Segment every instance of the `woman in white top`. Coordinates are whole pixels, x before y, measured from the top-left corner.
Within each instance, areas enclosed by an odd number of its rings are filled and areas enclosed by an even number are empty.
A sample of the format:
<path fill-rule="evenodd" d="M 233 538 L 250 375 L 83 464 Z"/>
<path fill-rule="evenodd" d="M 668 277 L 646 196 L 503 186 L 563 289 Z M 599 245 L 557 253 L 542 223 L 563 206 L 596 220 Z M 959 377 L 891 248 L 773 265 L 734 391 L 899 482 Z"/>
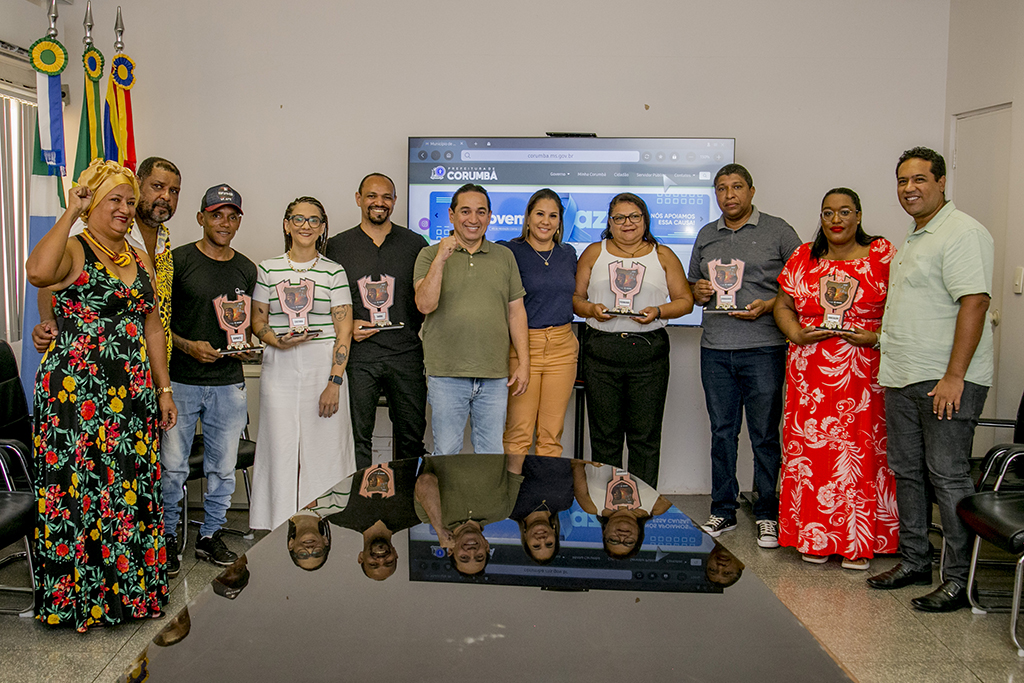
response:
<path fill-rule="evenodd" d="M 692 310 L 693 298 L 681 264 L 672 250 L 657 243 L 650 229 L 650 214 L 642 198 L 630 193 L 619 194 L 610 201 L 607 227 L 600 242 L 589 245 L 578 261 L 574 299 L 574 313 L 588 320 L 583 347 L 583 372 L 590 427 L 592 460 L 622 467 L 623 441 L 629 450 L 628 472 L 656 487 L 659 469 L 662 423 L 669 376 L 669 338 L 664 328 L 668 319 L 683 316 Z M 623 315 L 621 311 L 632 311 L 634 315 Z"/>
<path fill-rule="evenodd" d="M 327 216 L 321 203 L 313 197 L 300 197 L 287 206 L 283 224 L 286 254 L 260 263 L 253 299 L 253 333 L 267 345 L 263 360 L 260 388 L 260 415 L 250 516 L 251 528 L 272 529 L 355 470 L 354 447 L 348 402 L 348 389 L 344 381 L 352 334 L 351 296 L 343 267 L 321 255 L 327 238 Z M 306 330 L 297 334 L 282 306 L 282 297 L 301 311 L 308 292 L 297 286 L 312 287 L 312 307 L 299 315 L 305 320 L 295 320 L 294 327 Z"/>

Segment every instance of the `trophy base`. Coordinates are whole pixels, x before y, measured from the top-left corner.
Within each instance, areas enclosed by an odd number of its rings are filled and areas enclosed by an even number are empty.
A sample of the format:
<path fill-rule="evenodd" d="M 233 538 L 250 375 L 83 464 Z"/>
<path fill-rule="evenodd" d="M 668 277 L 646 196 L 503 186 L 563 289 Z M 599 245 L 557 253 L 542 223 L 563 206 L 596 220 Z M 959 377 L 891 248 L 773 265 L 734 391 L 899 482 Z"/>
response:
<path fill-rule="evenodd" d="M 702 310 L 704 315 L 711 314 L 728 314 L 741 311 L 741 309 L 734 308 L 730 309 L 709 309 L 707 308 Z"/>
<path fill-rule="evenodd" d="M 320 335 L 321 331 L 317 329 L 311 329 L 307 328 L 303 330 L 290 330 L 280 337 L 292 337 L 301 336 L 305 334 L 310 338 L 314 338 Z"/>
<path fill-rule="evenodd" d="M 815 326 L 814 330 L 821 331 L 846 332 L 852 332 L 855 330 L 849 328 L 837 327 Z"/>
<path fill-rule="evenodd" d="M 375 324 L 368 326 L 364 326 L 363 329 L 378 330 L 385 330 L 404 329 L 405 325 L 401 322 L 397 323 L 381 323 Z"/>
<path fill-rule="evenodd" d="M 265 347 L 259 346 L 250 347 L 231 349 L 227 349 L 219 351 L 219 355 L 223 357 L 233 356 L 235 355 L 251 353 L 262 353 Z"/>
<path fill-rule="evenodd" d="M 606 315 L 613 316 L 636 317 L 643 317 L 642 313 L 632 311 L 617 309 L 612 310 L 607 310 L 603 313 Z"/>

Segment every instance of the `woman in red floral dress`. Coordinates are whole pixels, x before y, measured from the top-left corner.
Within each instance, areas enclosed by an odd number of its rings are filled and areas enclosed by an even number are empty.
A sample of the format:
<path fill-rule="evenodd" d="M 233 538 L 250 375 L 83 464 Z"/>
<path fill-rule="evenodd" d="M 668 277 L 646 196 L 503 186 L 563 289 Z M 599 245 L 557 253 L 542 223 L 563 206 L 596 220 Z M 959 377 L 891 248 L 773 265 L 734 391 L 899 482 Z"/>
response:
<path fill-rule="evenodd" d="M 808 563 L 825 563 L 832 554 L 841 555 L 843 568 L 865 570 L 875 553 L 895 553 L 898 545 L 898 521 L 893 474 L 887 465 L 884 393 L 876 381 L 879 363 L 878 334 L 885 303 L 890 262 L 896 251 L 887 239 L 866 235 L 861 225 L 861 204 L 856 192 L 840 187 L 827 192 L 822 203 L 821 224 L 813 243 L 804 244 L 795 251 L 778 279 L 781 287 L 774 312 L 777 324 L 789 339 L 783 442 L 784 451 L 779 516 L 781 546 L 795 547 Z"/>
<path fill-rule="evenodd" d="M 116 624 L 131 618 L 160 616 L 167 594 L 160 488 L 159 428 L 169 429 L 177 419 L 167 369 L 164 336 L 151 284 L 152 266 L 145 253 L 136 252 L 124 239 L 134 217 L 139 192 L 134 173 L 113 162 L 94 161 L 82 174 L 78 186 L 68 192 L 68 209 L 35 247 L 25 266 L 32 285 L 53 288 L 60 329 L 40 363 L 35 387 L 34 482 L 39 501 L 35 546 L 38 618 L 46 624 L 69 624 L 84 632 L 89 626 Z M 69 237 L 71 226 L 81 212 L 88 225 L 81 236 Z"/>

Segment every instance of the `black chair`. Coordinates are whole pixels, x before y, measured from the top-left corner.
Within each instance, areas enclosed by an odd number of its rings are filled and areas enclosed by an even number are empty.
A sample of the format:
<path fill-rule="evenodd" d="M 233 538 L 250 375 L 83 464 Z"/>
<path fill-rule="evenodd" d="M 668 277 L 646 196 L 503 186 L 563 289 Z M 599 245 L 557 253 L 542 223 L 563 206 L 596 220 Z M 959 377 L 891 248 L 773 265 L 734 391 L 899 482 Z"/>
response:
<path fill-rule="evenodd" d="M 0 340 L 0 439 L 12 439 L 30 447 L 32 443 L 30 413 L 19 375 L 18 366 L 12 347 L 4 340 Z M 13 473 L 18 485 L 30 486 L 30 479 L 21 479 L 22 475 L 20 471 Z M 30 461 L 27 466 L 32 467 Z"/>
<path fill-rule="evenodd" d="M 28 593 L 32 601 L 24 607 L 12 608 L 0 608 L 0 614 L 17 614 L 32 617 L 35 603 L 35 582 L 31 543 L 34 530 L 37 505 L 36 498 L 31 486 L 19 487 L 15 484 L 15 472 L 27 481 L 29 477 L 27 448 L 20 441 L 1 439 L 0 444 L 0 549 L 22 540 L 25 547 L 25 552 L 17 552 L 0 559 L 0 569 L 21 559 L 26 561 L 30 579 L 30 587 L 0 585 L 0 593 Z"/>
<path fill-rule="evenodd" d="M 1017 449 L 1022 448 L 1021 444 L 1011 443 L 1003 443 L 992 447 L 983 458 L 969 458 L 972 477 L 975 481 L 975 491 L 979 492 L 996 488 L 1003 490 L 1024 490 L 1024 482 L 1018 475 L 1016 469 L 1003 468 L 1004 461 Z M 939 552 L 933 557 L 933 561 L 937 562 L 940 573 L 940 581 L 945 579 L 943 568 L 946 549 L 946 542 L 941 526 L 931 520 L 931 506 L 929 506 L 929 529 L 938 534 L 941 540 Z M 1016 422 L 1012 420 L 999 420 L 992 418 L 982 418 L 979 422 L 979 426 L 1000 427 L 1012 427 Z M 930 504 L 935 504 L 937 499 L 929 481 L 925 480 Z M 1024 458 L 1017 465 L 1024 464 Z"/>
<path fill-rule="evenodd" d="M 982 464 L 982 475 L 978 482 L 979 492 L 964 498 L 957 506 L 957 512 L 962 521 L 976 534 L 968 580 L 968 595 L 974 614 L 1011 610 L 1011 637 L 1018 650 L 1018 655 L 1024 658 L 1024 648 L 1016 630 L 1021 602 L 1022 584 L 1024 580 L 1024 492 L 1018 488 L 1007 490 L 1003 488 L 1007 473 L 1014 461 L 1024 455 L 1024 444 L 1003 444 L 990 450 Z M 981 603 L 982 597 L 1007 596 L 1005 591 L 981 591 L 976 585 L 981 544 L 984 539 L 1006 552 L 1017 556 L 1011 606 Z"/>
<path fill-rule="evenodd" d="M 194 437 L 189 459 L 189 473 L 183 486 L 181 547 L 185 547 L 185 540 L 187 536 L 188 515 L 187 482 L 205 478 L 204 463 L 205 446 L 202 434 L 198 432 Z M 247 497 L 251 501 L 251 486 L 249 471 L 254 464 L 256 446 L 255 442 L 249 439 L 248 425 L 242 433 L 239 443 L 235 470 L 241 470 Z M 251 537 L 252 529 L 242 530 L 234 529 L 225 527 L 221 530 L 225 533 L 246 537 Z M 191 520 L 192 525 L 200 525 L 199 520 Z"/>

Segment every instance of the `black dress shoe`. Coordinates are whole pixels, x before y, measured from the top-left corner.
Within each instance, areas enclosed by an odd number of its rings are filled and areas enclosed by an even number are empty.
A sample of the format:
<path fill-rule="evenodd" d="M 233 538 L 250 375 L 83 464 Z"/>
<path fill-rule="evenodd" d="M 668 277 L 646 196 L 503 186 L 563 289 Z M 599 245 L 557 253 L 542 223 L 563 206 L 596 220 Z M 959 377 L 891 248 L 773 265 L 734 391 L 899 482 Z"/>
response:
<path fill-rule="evenodd" d="M 968 606 L 969 602 L 966 587 L 959 584 L 952 580 L 946 580 L 936 590 L 924 596 L 911 600 L 912 605 L 919 610 L 929 612 L 948 612 L 955 611 Z"/>
<path fill-rule="evenodd" d="M 887 571 L 867 579 L 867 583 L 873 588 L 885 590 L 897 589 L 912 585 L 932 585 L 932 573 L 930 568 L 920 571 L 910 570 L 901 562 L 891 569 Z"/>

